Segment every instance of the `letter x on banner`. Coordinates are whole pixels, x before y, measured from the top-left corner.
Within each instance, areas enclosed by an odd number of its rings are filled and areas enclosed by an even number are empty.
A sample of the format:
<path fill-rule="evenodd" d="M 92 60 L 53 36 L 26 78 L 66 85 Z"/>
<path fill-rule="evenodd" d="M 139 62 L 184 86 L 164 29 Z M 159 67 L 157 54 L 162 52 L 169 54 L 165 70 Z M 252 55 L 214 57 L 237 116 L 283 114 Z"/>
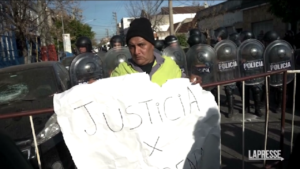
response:
<path fill-rule="evenodd" d="M 156 84 L 151 82 L 148 75 L 144 73 L 137 73 L 128 75 L 103 79 L 97 81 L 91 84 L 86 84 L 78 85 L 63 93 L 54 95 L 54 108 L 64 139 L 76 165 L 80 169 L 159 169 L 192 169 L 201 168 L 220 169 L 220 114 L 216 103 L 212 94 L 208 91 L 203 90 L 199 85 L 191 85 L 188 79 L 183 78 L 173 79 L 168 81 L 161 87 Z"/>

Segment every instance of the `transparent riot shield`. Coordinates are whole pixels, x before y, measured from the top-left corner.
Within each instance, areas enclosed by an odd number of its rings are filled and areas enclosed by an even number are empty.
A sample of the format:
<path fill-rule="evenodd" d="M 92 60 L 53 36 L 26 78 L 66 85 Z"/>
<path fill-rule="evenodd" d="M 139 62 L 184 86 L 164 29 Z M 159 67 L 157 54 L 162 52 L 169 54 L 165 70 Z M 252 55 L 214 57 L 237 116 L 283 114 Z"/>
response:
<path fill-rule="evenodd" d="M 295 69 L 294 60 L 294 51 L 292 47 L 287 41 L 281 40 L 276 40 L 272 42 L 266 47 L 264 54 L 265 64 L 265 68 L 267 72 L 271 71 L 282 70 L 282 69 L 293 70 Z M 270 76 L 270 85 L 273 86 L 281 86 L 282 84 L 283 78 L 282 74 L 276 74 Z M 287 77 L 287 84 L 291 82 L 293 80 L 294 76 L 293 74 L 288 74 Z"/>
<path fill-rule="evenodd" d="M 193 47 L 189 49 L 186 55 L 187 57 L 187 69 L 189 73 L 190 77 L 192 75 L 197 75 L 201 77 L 202 79 L 202 84 L 204 85 L 216 82 L 215 70 L 214 65 L 216 57 L 216 53 L 214 49 L 210 46 L 205 44 L 198 44 L 193 46 Z M 208 88 L 205 90 L 210 90 L 215 87 L 210 87 L 212 88 Z"/>
<path fill-rule="evenodd" d="M 249 39 L 244 41 L 243 41 L 239 47 L 238 46 L 237 54 L 239 59 L 240 73 L 241 77 L 247 77 L 249 76 L 261 74 L 265 72 L 264 65 L 264 59 L 263 55 L 264 51 L 264 45 L 259 41 L 255 39 Z M 248 80 L 245 81 L 245 85 L 252 85 L 263 84 L 265 80 L 264 76 L 259 78 L 256 78 Z"/>
<path fill-rule="evenodd" d="M 232 80 L 240 77 L 237 54 L 237 47 L 235 43 L 233 41 L 229 40 L 222 40 L 215 45 L 214 48 L 216 52 L 216 61 L 215 66 L 216 72 L 215 70 L 216 79 L 218 82 Z M 226 85 L 231 85 L 236 83 L 230 83 L 232 84 L 228 84 Z"/>
<path fill-rule="evenodd" d="M 95 78 L 96 76 L 100 78 L 101 77 L 102 79 L 103 75 L 103 69 L 101 63 L 99 62 L 99 58 L 92 53 L 84 53 L 76 56 L 73 60 L 70 67 L 70 75 L 71 85 L 74 86 L 80 83 L 83 83 L 89 80 L 89 78 Z"/>
<path fill-rule="evenodd" d="M 177 64 L 180 68 L 183 73 L 188 74 L 187 70 L 186 57 L 185 53 L 182 48 L 178 45 L 174 46 L 169 46 L 163 50 L 163 54 L 161 55 L 171 57 Z"/>
<path fill-rule="evenodd" d="M 121 63 L 126 61 L 131 58 L 131 54 L 128 48 L 126 47 L 121 47 L 117 48 L 114 48 L 109 50 L 106 54 L 104 58 L 103 64 L 104 72 L 104 77 L 110 77 L 112 71 Z"/>

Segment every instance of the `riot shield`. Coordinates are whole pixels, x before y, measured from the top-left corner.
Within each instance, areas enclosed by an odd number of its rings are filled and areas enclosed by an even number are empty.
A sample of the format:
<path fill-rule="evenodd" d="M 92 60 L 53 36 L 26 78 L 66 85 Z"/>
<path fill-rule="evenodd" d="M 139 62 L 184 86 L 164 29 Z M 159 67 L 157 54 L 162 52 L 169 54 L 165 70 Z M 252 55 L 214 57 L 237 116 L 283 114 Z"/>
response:
<path fill-rule="evenodd" d="M 264 60 L 263 56 L 264 50 L 264 45 L 259 41 L 255 39 L 248 39 L 241 43 L 241 44 L 238 48 L 237 53 L 239 61 L 240 71 L 241 78 L 242 77 L 247 77 L 253 75 L 257 75 L 265 72 L 264 65 Z M 261 78 L 256 78 L 247 80 L 245 81 L 245 85 L 250 85 L 263 84 L 265 79 L 264 77 L 259 77 Z"/>
<path fill-rule="evenodd" d="M 87 81 L 91 78 L 95 78 L 95 76 L 103 77 L 103 71 L 102 66 L 100 61 L 99 63 L 99 58 L 92 53 L 84 53 L 76 56 L 73 60 L 70 67 L 70 75 L 71 85 L 74 86 L 80 83 L 86 82 Z M 87 74 L 86 72 L 88 72 L 88 76 Z M 82 76 L 84 75 L 85 77 Z"/>
<path fill-rule="evenodd" d="M 264 54 L 265 64 L 265 68 L 267 72 L 270 71 L 283 70 L 281 69 L 293 70 L 295 69 L 294 60 L 294 51 L 292 47 L 287 41 L 281 40 L 276 40 L 272 42 L 266 47 Z M 276 74 L 270 76 L 270 82 L 269 82 L 271 86 L 281 86 L 282 84 L 283 78 L 282 74 Z M 287 84 L 291 82 L 293 80 L 294 76 L 293 74 L 288 74 L 287 77 Z"/>
<path fill-rule="evenodd" d="M 163 50 L 163 54 L 161 55 L 171 57 L 177 64 L 180 68 L 183 73 L 188 74 L 187 69 L 186 56 L 182 48 L 178 45 L 174 46 L 169 46 Z"/>
<path fill-rule="evenodd" d="M 99 59 L 103 62 L 104 60 L 105 55 L 107 52 L 100 50 L 99 50 L 97 54 L 98 54 Z"/>
<path fill-rule="evenodd" d="M 104 58 L 103 67 L 104 73 L 104 77 L 110 77 L 112 71 L 122 62 L 126 61 L 131 58 L 131 54 L 128 48 L 126 47 L 122 47 L 118 48 L 114 48 L 109 50 L 106 54 Z"/>
<path fill-rule="evenodd" d="M 223 81 L 232 80 L 240 77 L 237 54 L 237 47 L 235 43 L 233 41 L 229 40 L 222 40 L 215 45 L 214 48 L 216 52 L 216 60 L 215 69 L 216 81 L 221 82 L 219 81 Z M 236 83 L 230 83 L 232 84 L 228 84 L 226 85 L 231 85 Z"/>
<path fill-rule="evenodd" d="M 202 79 L 202 83 L 203 85 L 212 83 L 216 82 L 214 65 L 216 57 L 216 53 L 214 49 L 210 46 L 205 44 L 198 44 L 193 46 L 193 47 L 189 49 L 186 55 L 187 59 L 187 69 L 189 73 L 189 75 L 193 75 L 192 74 L 200 76 Z M 215 87 L 211 87 L 206 90 L 210 90 Z"/>

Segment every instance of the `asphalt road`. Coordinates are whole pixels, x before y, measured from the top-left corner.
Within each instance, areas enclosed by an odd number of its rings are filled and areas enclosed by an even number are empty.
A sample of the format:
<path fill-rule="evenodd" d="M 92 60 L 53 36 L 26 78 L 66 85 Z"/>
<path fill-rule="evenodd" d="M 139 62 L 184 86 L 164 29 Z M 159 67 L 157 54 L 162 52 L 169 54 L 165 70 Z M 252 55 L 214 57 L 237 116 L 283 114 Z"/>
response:
<path fill-rule="evenodd" d="M 244 169 L 258 169 L 263 167 L 264 161 L 253 161 L 248 159 L 248 150 L 264 150 L 265 130 L 265 116 L 260 118 L 252 114 L 255 110 L 251 108 L 251 114 L 246 112 L 245 114 L 244 145 L 244 155 L 242 146 L 243 147 L 242 108 L 242 104 L 241 99 L 238 93 L 236 91 L 235 98 L 235 115 L 231 118 L 227 118 L 226 115 L 227 111 L 227 107 L 225 104 L 221 104 L 221 139 L 222 145 L 221 149 L 222 161 L 222 169 L 243 169 L 243 157 L 244 159 Z M 267 142 L 267 150 L 280 150 L 280 141 L 281 117 L 281 113 L 275 113 L 270 109 L 269 118 L 269 124 Z M 282 155 L 284 164 L 287 165 L 290 152 L 292 124 L 292 109 L 287 108 L 285 115 L 285 120 L 284 147 L 284 151 Z M 295 139 L 297 133 L 300 133 L 300 111 L 296 109 L 295 113 L 294 138 Z M 221 100 L 225 100 L 225 96 L 223 91 L 221 87 Z M 267 161 L 267 164 L 276 162 L 274 161 Z M 265 114 L 265 106 L 263 106 L 262 110 Z M 253 100 L 249 103 L 253 105 Z M 270 104 L 270 107 L 273 107 L 273 104 Z M 272 95 L 271 98 L 272 101 Z"/>

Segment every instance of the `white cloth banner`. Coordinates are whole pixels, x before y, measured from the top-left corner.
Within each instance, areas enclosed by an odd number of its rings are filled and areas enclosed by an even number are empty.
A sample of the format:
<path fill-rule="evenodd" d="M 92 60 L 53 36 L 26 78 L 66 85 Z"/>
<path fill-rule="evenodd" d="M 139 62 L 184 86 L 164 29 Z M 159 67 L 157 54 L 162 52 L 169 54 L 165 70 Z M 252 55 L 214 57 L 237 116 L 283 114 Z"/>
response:
<path fill-rule="evenodd" d="M 213 96 L 210 92 L 204 90 L 198 85 L 191 85 L 188 79 L 182 78 L 169 80 L 161 87 L 156 84 L 151 82 L 148 75 L 144 73 L 137 73 L 128 75 L 103 79 L 97 81 L 91 84 L 86 84 L 78 85 L 63 93 L 54 95 L 54 109 L 66 143 L 70 151 L 74 161 L 78 169 L 197 169 L 220 169 L 220 114 L 216 103 Z"/>

